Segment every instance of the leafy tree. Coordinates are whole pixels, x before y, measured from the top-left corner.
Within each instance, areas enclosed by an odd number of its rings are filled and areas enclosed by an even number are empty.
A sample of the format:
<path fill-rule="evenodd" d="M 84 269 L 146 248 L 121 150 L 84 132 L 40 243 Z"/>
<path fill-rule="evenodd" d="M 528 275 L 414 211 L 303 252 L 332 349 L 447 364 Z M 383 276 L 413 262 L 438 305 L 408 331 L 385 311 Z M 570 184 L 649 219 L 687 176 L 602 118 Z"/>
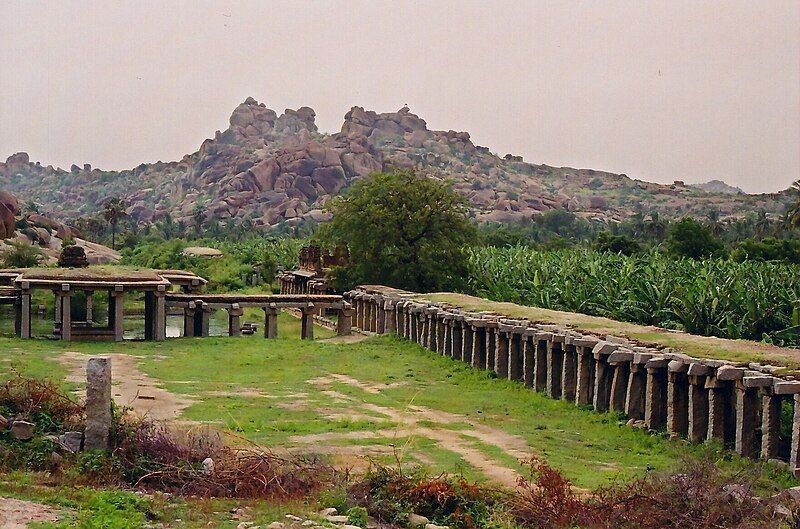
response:
<path fill-rule="evenodd" d="M 25 268 L 36 267 L 44 260 L 45 256 L 41 249 L 21 241 L 13 240 L 5 241 L 9 248 L 4 251 L 0 259 L 4 267 L 9 268 Z"/>
<path fill-rule="evenodd" d="M 608 232 L 601 232 L 596 239 L 597 251 L 622 254 L 628 256 L 641 252 L 641 247 L 638 242 L 624 235 L 615 235 Z"/>
<path fill-rule="evenodd" d="M 203 225 L 206 220 L 206 211 L 205 206 L 199 203 L 195 205 L 192 215 L 192 217 L 194 224 L 195 234 L 199 237 L 201 233 Z"/>
<path fill-rule="evenodd" d="M 118 198 L 109 199 L 104 206 L 103 217 L 111 226 L 112 230 L 112 249 L 116 249 L 116 233 L 118 224 L 120 220 L 127 216 L 125 209 L 125 202 Z"/>
<path fill-rule="evenodd" d="M 667 248 L 670 254 L 677 256 L 689 257 L 695 259 L 721 254 L 724 248 L 722 243 L 713 236 L 711 228 L 692 218 L 686 217 L 673 224 L 670 229 L 667 238 Z"/>
<path fill-rule="evenodd" d="M 800 227 L 800 179 L 794 182 L 789 190 L 793 198 L 792 203 L 787 211 L 786 220 L 788 225 L 793 228 L 797 228 Z"/>
<path fill-rule="evenodd" d="M 347 192 L 331 201 L 327 209 L 333 213 L 333 220 L 321 227 L 318 236 L 325 244 L 348 246 L 350 253 L 349 264 L 336 272 L 340 288 L 359 283 L 377 283 L 417 291 L 459 288 L 465 277 L 465 257 L 462 247 L 473 239 L 476 232 L 469 220 L 466 200 L 451 190 L 451 184 L 416 175 L 413 171 L 404 170 L 387 173 L 375 173 L 371 178 L 355 182 Z"/>
<path fill-rule="evenodd" d="M 731 254 L 731 259 L 737 262 L 742 262 L 746 260 L 769 261 L 783 261 L 800 264 L 800 241 L 796 240 L 778 239 L 772 237 L 768 237 L 761 240 L 749 239 L 742 241 Z"/>

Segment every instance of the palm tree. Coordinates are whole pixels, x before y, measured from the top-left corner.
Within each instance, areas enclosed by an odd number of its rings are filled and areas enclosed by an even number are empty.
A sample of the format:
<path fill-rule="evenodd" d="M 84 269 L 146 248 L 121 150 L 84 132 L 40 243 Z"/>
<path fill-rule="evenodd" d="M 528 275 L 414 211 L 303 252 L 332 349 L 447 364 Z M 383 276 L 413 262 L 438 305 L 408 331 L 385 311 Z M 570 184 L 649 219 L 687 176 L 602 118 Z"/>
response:
<path fill-rule="evenodd" d="M 793 196 L 793 201 L 788 210 L 787 209 L 786 221 L 789 226 L 793 228 L 800 227 L 800 180 L 796 180 L 789 189 L 789 193 Z"/>
<path fill-rule="evenodd" d="M 115 239 L 117 227 L 119 220 L 127 216 L 125 209 L 125 202 L 118 198 L 112 198 L 106 202 L 103 212 L 103 217 L 107 222 L 111 224 L 112 230 L 112 249 L 115 249 Z"/>
<path fill-rule="evenodd" d="M 770 221 L 765 210 L 758 210 L 755 223 L 755 228 L 756 234 L 758 238 L 763 238 L 766 234 L 770 227 Z"/>
<path fill-rule="evenodd" d="M 648 234 L 658 241 L 661 242 L 666 234 L 667 224 L 664 220 L 660 218 L 658 211 L 652 211 L 650 214 L 650 220 L 646 222 L 646 226 L 645 227 Z"/>

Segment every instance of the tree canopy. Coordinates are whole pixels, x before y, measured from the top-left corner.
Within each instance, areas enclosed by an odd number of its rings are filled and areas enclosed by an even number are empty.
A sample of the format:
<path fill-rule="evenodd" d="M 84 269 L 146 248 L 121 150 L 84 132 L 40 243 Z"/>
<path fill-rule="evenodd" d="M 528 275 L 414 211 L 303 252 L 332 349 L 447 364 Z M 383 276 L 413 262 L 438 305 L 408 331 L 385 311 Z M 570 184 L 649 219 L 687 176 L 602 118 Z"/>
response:
<path fill-rule="evenodd" d="M 449 183 L 417 175 L 412 170 L 373 174 L 370 178 L 354 183 L 347 192 L 331 201 L 327 209 L 333 214 L 333 219 L 321 228 L 318 235 L 323 242 L 329 245 L 346 246 L 350 251 L 349 264 L 337 272 L 339 287 L 349 287 L 358 284 L 376 283 L 416 291 L 428 291 L 440 289 L 457 289 L 465 276 L 465 258 L 462 247 L 475 236 L 475 228 L 469 220 L 466 200 L 454 192 Z"/>

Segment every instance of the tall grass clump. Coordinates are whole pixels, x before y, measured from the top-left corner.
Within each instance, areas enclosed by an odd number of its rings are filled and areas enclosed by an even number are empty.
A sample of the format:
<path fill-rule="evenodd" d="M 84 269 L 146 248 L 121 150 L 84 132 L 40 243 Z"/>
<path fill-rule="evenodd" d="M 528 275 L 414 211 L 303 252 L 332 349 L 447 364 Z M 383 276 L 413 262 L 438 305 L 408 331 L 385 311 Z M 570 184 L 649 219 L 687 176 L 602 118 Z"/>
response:
<path fill-rule="evenodd" d="M 736 339 L 740 338 L 786 344 L 799 344 L 797 301 L 800 297 L 800 266 L 785 263 L 750 261 L 738 262 L 722 259 L 697 260 L 670 257 L 654 251 L 633 256 L 578 249 L 544 251 L 519 246 L 515 247 L 475 247 L 467 249 L 470 291 L 482 297 L 551 309 L 602 316 L 617 320 L 681 330 L 696 334 Z"/>

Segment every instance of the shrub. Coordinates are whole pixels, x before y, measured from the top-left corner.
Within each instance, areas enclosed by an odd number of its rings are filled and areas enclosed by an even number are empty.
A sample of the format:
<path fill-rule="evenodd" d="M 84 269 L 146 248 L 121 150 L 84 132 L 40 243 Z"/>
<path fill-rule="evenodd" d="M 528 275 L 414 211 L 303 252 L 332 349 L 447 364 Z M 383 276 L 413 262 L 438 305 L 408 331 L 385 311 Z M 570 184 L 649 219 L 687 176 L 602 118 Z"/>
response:
<path fill-rule="evenodd" d="M 39 248 L 21 241 L 9 240 L 5 243 L 8 247 L 2 254 L 0 258 L 4 267 L 9 268 L 25 268 L 36 267 L 45 259 L 45 255 Z"/>

